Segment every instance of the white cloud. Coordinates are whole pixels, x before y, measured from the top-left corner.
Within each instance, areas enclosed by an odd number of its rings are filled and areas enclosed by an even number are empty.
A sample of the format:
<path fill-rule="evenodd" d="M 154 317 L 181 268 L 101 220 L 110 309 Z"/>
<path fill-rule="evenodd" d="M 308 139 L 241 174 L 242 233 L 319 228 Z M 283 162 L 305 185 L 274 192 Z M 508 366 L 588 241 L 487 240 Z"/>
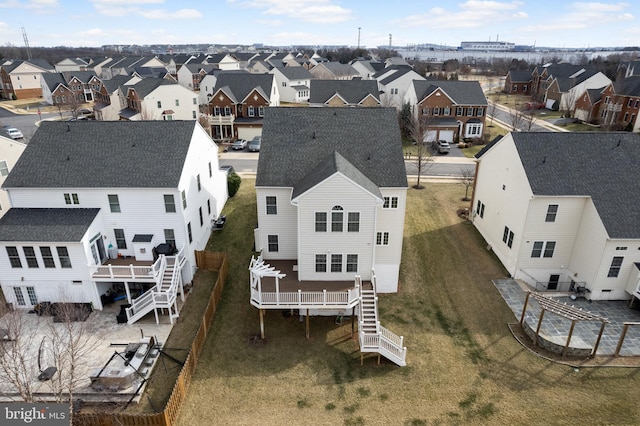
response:
<path fill-rule="evenodd" d="M 473 0 L 458 4 L 459 10 L 447 10 L 441 7 L 433 7 L 428 12 L 409 16 L 394 21 L 395 24 L 411 27 L 423 26 L 427 29 L 446 29 L 475 28 L 489 26 L 501 22 L 527 18 L 528 14 L 522 10 L 523 3 L 519 1 L 506 2 Z"/>
<path fill-rule="evenodd" d="M 279 16 L 284 16 L 301 21 L 316 23 L 338 23 L 353 19 L 352 10 L 338 5 L 331 0 L 227 0 L 228 3 L 237 5 L 243 8 L 249 8 L 262 10 L 264 15 Z"/>
<path fill-rule="evenodd" d="M 10 8 L 15 9 L 20 8 L 33 10 L 38 13 L 47 13 L 50 9 L 54 9 L 60 6 L 59 5 L 58 0 L 8 0 L 6 1 L 0 2 L 0 8 Z"/>
<path fill-rule="evenodd" d="M 140 10 L 139 14 L 148 19 L 162 20 L 163 19 L 193 19 L 202 17 L 202 14 L 198 11 L 194 9 L 181 9 L 177 11 L 173 12 L 168 11 L 163 9 L 153 9 L 155 10 L 141 11 Z"/>
<path fill-rule="evenodd" d="M 615 3 L 615 4 L 591 2 L 587 3 L 578 2 L 569 4 L 567 13 L 557 15 L 554 17 L 539 24 L 524 26 L 520 30 L 527 33 L 534 33 L 542 31 L 585 30 L 593 28 L 602 28 L 602 24 L 610 24 L 618 22 L 627 22 L 636 19 L 630 12 L 625 11 L 631 7 L 628 3 Z"/>
<path fill-rule="evenodd" d="M 145 9 L 144 6 L 158 4 L 163 4 L 165 0 L 91 0 L 97 12 L 103 15 L 111 17 L 121 17 L 131 15 L 137 15 L 149 19 L 156 20 L 179 19 L 193 19 L 202 17 L 202 13 L 195 9 L 186 8 L 175 11 L 164 9 Z"/>

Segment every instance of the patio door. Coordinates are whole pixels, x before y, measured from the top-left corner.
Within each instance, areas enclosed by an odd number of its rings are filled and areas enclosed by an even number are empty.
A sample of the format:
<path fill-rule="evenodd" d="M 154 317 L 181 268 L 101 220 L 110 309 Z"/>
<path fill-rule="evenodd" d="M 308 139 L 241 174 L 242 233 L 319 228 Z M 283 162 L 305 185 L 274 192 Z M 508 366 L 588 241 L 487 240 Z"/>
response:
<path fill-rule="evenodd" d="M 33 308 L 38 302 L 35 290 L 35 288 L 31 286 L 27 286 L 23 287 L 18 286 L 13 288 L 15 299 L 16 306 L 19 308 Z"/>
<path fill-rule="evenodd" d="M 561 275 L 555 274 L 550 275 L 550 276 L 547 288 L 547 290 L 557 290 L 560 276 Z"/>
<path fill-rule="evenodd" d="M 90 240 L 91 251 L 94 262 L 97 265 L 101 265 L 107 258 L 107 254 L 104 245 L 102 235 L 99 233 Z"/>

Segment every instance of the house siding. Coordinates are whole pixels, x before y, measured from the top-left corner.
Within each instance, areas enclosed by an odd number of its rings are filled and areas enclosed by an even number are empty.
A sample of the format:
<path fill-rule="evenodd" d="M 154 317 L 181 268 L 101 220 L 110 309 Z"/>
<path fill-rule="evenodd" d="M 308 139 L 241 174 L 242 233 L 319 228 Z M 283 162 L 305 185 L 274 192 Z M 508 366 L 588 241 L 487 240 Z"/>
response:
<path fill-rule="evenodd" d="M 298 249 L 298 239 L 297 228 L 298 218 L 297 207 L 291 204 L 292 188 L 272 188 L 256 187 L 257 207 L 259 222 L 258 234 L 260 238 L 256 242 L 256 251 L 261 251 L 264 259 L 282 259 L 286 260 L 297 259 Z M 266 196 L 276 196 L 277 214 L 266 214 Z M 268 247 L 268 235 L 278 235 L 278 252 L 269 252 Z"/>
<path fill-rule="evenodd" d="M 298 278 L 302 280 L 353 280 L 356 274 L 366 280 L 370 279 L 372 266 L 375 241 L 376 206 L 377 198 L 341 174 L 337 173 L 307 192 L 299 198 L 298 205 L 299 212 L 298 219 L 299 238 L 298 262 L 299 267 Z M 331 214 L 333 206 L 340 206 L 343 210 L 343 232 L 331 232 Z M 315 232 L 315 212 L 327 212 L 327 232 Z M 330 254 L 343 254 L 343 265 L 341 273 L 330 272 Z M 348 212 L 359 212 L 359 232 L 348 232 L 347 225 Z M 327 254 L 327 273 L 315 273 L 315 254 Z M 358 254 L 358 269 L 357 273 L 345 271 L 346 254 Z"/>
<path fill-rule="evenodd" d="M 398 206 L 396 209 L 388 208 L 378 205 L 377 209 L 376 226 L 375 233 L 380 232 L 389 232 L 389 245 L 375 245 L 374 269 L 376 275 L 377 291 L 381 293 L 388 293 L 397 292 L 402 249 L 404 226 L 404 215 L 406 207 L 406 188 L 380 188 L 383 197 L 398 197 Z M 374 234 L 374 244 L 376 244 L 376 235 Z"/>

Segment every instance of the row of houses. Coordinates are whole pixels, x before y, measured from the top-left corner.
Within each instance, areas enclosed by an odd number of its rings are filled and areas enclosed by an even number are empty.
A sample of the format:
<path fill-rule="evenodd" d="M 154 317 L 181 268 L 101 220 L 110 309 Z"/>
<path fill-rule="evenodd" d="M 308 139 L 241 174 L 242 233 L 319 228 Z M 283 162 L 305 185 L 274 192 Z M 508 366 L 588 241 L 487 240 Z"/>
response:
<path fill-rule="evenodd" d="M 623 72 L 617 82 L 612 81 L 592 65 L 574 65 L 566 63 L 548 64 L 537 67 L 532 71 L 509 71 L 505 79 L 504 93 L 531 96 L 534 100 L 544 103 L 547 108 L 559 109 L 582 121 L 597 125 L 604 125 L 611 129 L 623 129 L 635 132 L 640 131 L 640 120 L 638 120 L 640 101 L 640 60 L 621 65 Z"/>

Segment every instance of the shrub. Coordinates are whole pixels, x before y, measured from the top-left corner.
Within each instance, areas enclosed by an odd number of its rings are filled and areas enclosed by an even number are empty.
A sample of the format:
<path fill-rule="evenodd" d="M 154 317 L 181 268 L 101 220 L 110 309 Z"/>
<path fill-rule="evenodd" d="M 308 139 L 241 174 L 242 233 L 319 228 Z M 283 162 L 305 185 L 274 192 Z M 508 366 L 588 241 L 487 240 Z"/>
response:
<path fill-rule="evenodd" d="M 238 175 L 234 172 L 233 172 L 228 175 L 227 179 L 228 193 L 229 197 L 233 197 L 237 192 L 239 188 L 241 183 L 241 179 L 239 175 Z"/>

